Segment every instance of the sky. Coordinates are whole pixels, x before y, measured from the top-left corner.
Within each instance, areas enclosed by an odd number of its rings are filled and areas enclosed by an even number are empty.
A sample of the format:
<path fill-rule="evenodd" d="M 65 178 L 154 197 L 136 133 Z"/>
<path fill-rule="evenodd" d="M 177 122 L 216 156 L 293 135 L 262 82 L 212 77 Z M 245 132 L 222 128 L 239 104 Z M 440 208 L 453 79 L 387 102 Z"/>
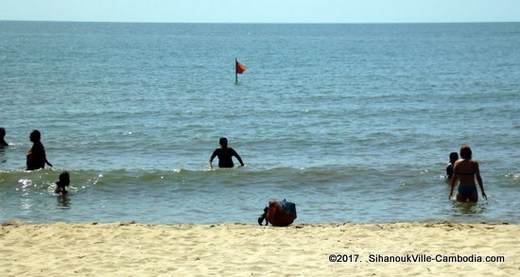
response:
<path fill-rule="evenodd" d="M 520 0 L 193 0 L 0 0 L 0 20 L 76 21 L 115 22 L 177 22 L 242 23 L 350 23 L 423 22 L 520 22 Z"/>

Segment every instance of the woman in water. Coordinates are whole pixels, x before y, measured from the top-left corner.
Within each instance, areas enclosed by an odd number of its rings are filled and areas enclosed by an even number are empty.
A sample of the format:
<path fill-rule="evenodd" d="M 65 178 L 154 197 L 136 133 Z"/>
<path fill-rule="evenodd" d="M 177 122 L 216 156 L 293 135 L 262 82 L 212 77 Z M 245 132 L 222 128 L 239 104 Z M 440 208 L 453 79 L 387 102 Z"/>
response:
<path fill-rule="evenodd" d="M 481 176 L 480 177 L 479 165 L 477 162 L 472 160 L 472 151 L 468 145 L 462 145 L 460 151 L 460 157 L 463 159 L 455 162 L 453 169 L 453 177 L 450 183 L 451 187 L 450 194 L 449 198 L 452 198 L 455 185 L 458 179 L 460 182 L 458 188 L 457 201 L 462 202 L 478 202 L 478 194 L 475 182 L 475 178 L 479 185 L 483 198 L 487 200 L 487 197 L 485 193 Z"/>
<path fill-rule="evenodd" d="M 36 170 L 42 168 L 44 168 L 46 164 L 52 167 L 52 164 L 47 160 L 46 155 L 45 149 L 41 141 L 41 133 L 37 130 L 33 130 L 30 135 L 30 141 L 33 142 L 33 145 L 27 154 L 27 160 L 26 164 L 27 166 L 27 170 Z"/>

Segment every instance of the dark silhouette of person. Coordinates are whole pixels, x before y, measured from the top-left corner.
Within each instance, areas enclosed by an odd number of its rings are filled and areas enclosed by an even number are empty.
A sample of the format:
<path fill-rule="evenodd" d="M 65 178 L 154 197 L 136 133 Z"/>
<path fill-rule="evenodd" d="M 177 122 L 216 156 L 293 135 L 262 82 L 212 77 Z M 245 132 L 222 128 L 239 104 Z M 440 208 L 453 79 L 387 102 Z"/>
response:
<path fill-rule="evenodd" d="M 52 164 L 47 160 L 46 155 L 45 149 L 41 141 L 41 133 L 37 130 L 33 130 L 30 135 L 30 141 L 33 142 L 33 145 L 27 154 L 27 159 L 26 163 L 27 167 L 27 170 L 34 170 L 44 168 L 46 164 L 52 167 Z"/>
<path fill-rule="evenodd" d="M 219 139 L 220 148 L 215 149 L 210 158 L 209 161 L 210 168 L 214 168 L 213 167 L 212 163 L 215 157 L 218 157 L 219 161 L 218 165 L 220 169 L 221 168 L 233 168 L 234 164 L 232 158 L 233 156 L 237 158 L 241 165 L 241 166 L 245 166 L 241 158 L 237 152 L 232 148 L 228 146 L 228 142 L 227 138 L 223 137 Z"/>
<path fill-rule="evenodd" d="M 59 181 L 56 182 L 56 186 L 55 193 L 59 194 L 60 195 L 64 195 L 68 193 L 68 192 L 66 189 L 67 185 L 68 187 L 70 183 L 70 176 L 68 172 L 66 170 L 59 175 Z"/>
<path fill-rule="evenodd" d="M 5 140 L 6 133 L 5 129 L 0 127 L 0 148 L 1 148 L 5 147 L 9 145 Z"/>
<path fill-rule="evenodd" d="M 457 152 L 451 152 L 449 156 L 450 161 L 449 162 L 446 168 L 446 177 L 448 182 L 452 180 L 451 179 L 453 176 L 453 168 L 455 163 L 459 158 L 459 156 Z"/>

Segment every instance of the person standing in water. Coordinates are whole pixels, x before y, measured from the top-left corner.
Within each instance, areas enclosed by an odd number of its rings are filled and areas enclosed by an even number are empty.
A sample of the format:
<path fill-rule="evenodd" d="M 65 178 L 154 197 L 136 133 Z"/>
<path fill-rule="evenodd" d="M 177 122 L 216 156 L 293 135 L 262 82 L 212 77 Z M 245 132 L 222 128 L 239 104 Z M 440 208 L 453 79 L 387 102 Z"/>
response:
<path fill-rule="evenodd" d="M 0 127 L 0 148 L 3 148 L 9 145 L 5 140 L 6 132 L 4 128 Z"/>
<path fill-rule="evenodd" d="M 460 151 L 460 157 L 463 159 L 455 162 L 453 169 L 453 177 L 450 183 L 451 187 L 450 192 L 449 199 L 452 198 L 455 185 L 458 179 L 460 181 L 458 186 L 457 201 L 460 202 L 478 202 L 478 192 L 476 187 L 475 180 L 478 182 L 481 192 L 483 198 L 487 200 L 487 196 L 484 191 L 483 182 L 480 174 L 478 162 L 472 160 L 472 153 L 471 148 L 467 145 L 462 145 Z"/>
<path fill-rule="evenodd" d="M 450 182 L 453 176 L 453 168 L 455 163 L 459 158 L 459 156 L 457 152 L 451 152 L 449 156 L 450 161 L 449 162 L 448 166 L 446 168 L 446 179 L 448 183 Z"/>
<path fill-rule="evenodd" d="M 241 158 L 238 154 L 233 148 L 229 147 L 228 146 L 228 142 L 227 138 L 223 137 L 219 139 L 220 148 L 215 149 L 210 158 L 209 161 L 210 168 L 213 168 L 212 161 L 213 163 L 214 158 L 218 156 L 219 162 L 218 166 L 220 167 L 218 168 L 233 168 L 234 164 L 232 158 L 233 156 L 237 158 L 240 163 L 241 166 L 245 166 Z"/>
<path fill-rule="evenodd" d="M 26 159 L 27 170 L 34 170 L 44 168 L 46 164 L 52 167 L 52 164 L 47 160 L 46 155 L 45 149 L 41 141 L 41 133 L 37 130 L 33 130 L 30 135 L 30 141 L 33 142 L 33 145 L 27 154 L 27 161 Z"/>

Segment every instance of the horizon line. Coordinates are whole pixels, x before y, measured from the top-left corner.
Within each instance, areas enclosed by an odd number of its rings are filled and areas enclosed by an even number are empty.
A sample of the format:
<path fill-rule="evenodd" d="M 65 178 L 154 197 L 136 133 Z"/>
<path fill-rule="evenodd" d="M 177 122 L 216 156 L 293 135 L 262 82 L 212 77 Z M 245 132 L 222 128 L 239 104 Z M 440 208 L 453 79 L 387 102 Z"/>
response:
<path fill-rule="evenodd" d="M 338 24 L 379 24 L 482 24 L 505 23 L 520 23 L 520 21 L 401 21 L 403 22 L 397 21 L 366 22 L 212 22 L 196 21 L 192 22 L 158 21 L 93 21 L 71 20 L 31 20 L 9 19 L 0 19 L 0 22 L 24 22 L 47 23 L 104 23 L 127 24 L 281 24 L 292 24 L 296 25 L 315 24 Z"/>

